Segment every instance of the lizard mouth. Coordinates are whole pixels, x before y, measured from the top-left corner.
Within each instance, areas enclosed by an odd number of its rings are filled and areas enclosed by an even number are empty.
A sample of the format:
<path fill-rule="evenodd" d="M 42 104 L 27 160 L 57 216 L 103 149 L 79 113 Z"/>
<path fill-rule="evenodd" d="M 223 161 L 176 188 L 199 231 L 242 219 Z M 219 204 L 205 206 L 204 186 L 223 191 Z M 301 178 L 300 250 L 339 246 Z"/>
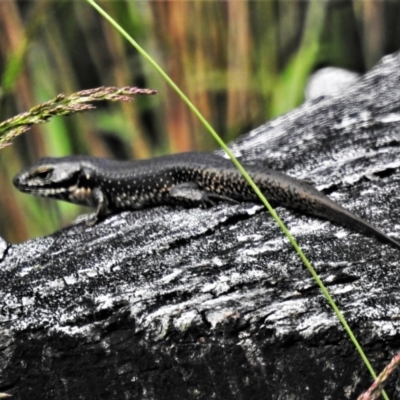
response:
<path fill-rule="evenodd" d="M 80 203 L 86 204 L 88 199 L 91 195 L 92 189 L 88 187 L 79 187 L 78 185 L 74 185 L 68 188 L 69 195 L 69 198 Z"/>
<path fill-rule="evenodd" d="M 21 187 L 18 189 L 23 192 L 32 194 L 45 197 L 52 196 L 68 192 L 66 188 L 51 188 L 31 187 Z"/>

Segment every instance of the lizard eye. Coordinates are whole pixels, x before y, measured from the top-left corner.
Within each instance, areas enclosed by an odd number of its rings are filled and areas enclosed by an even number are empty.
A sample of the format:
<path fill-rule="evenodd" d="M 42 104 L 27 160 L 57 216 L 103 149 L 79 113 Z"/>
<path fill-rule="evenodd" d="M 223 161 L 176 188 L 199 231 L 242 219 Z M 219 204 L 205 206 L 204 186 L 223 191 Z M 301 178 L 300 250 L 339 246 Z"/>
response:
<path fill-rule="evenodd" d="M 52 168 L 47 168 L 49 169 L 39 170 L 35 172 L 35 177 L 36 177 L 42 180 L 46 180 L 50 178 L 52 174 L 53 170 Z"/>

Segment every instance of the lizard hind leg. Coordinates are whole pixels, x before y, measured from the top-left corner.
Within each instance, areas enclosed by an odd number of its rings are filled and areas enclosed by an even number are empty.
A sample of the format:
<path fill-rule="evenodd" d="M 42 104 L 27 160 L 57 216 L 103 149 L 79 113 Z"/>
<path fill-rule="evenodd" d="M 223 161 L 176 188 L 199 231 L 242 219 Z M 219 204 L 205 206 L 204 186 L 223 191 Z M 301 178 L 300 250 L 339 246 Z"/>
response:
<path fill-rule="evenodd" d="M 169 191 L 169 195 L 171 200 L 177 203 L 188 206 L 197 206 L 199 205 L 205 207 L 214 206 L 216 201 L 227 201 L 233 203 L 238 203 L 237 201 L 229 197 L 205 191 L 199 187 L 196 183 L 190 182 L 186 182 L 175 186 Z"/>

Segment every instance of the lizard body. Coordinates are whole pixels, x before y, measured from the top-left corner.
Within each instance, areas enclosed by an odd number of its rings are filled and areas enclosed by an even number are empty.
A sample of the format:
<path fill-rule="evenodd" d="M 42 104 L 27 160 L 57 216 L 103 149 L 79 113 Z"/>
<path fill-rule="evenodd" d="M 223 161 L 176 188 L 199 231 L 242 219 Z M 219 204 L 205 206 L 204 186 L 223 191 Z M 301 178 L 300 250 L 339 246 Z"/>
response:
<path fill-rule="evenodd" d="M 73 156 L 61 158 L 44 158 L 15 176 L 13 183 L 21 191 L 43 197 L 49 197 L 96 208 L 96 214 L 89 224 L 93 224 L 108 214 L 124 210 L 138 209 L 165 204 L 194 206 L 199 205 L 211 205 L 220 200 L 235 202 L 249 201 L 260 202 L 257 196 L 241 174 L 229 160 L 213 154 L 192 152 L 135 161 L 120 161 L 84 156 Z M 400 243 L 393 239 L 371 224 L 342 207 L 308 184 L 278 171 L 246 166 L 247 171 L 269 201 L 275 204 L 296 210 L 306 214 L 322 218 L 357 231 L 378 237 L 383 241 L 400 248 Z"/>

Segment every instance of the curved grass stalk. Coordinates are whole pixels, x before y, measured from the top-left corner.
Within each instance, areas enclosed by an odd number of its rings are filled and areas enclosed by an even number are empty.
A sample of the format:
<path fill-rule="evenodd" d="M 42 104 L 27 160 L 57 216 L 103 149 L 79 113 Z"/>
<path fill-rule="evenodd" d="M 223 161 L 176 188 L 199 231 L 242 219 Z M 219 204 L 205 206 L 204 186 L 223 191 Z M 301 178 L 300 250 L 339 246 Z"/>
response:
<path fill-rule="evenodd" d="M 258 196 L 288 239 L 304 264 L 311 274 L 329 303 L 357 350 L 373 378 L 376 379 L 377 376 L 362 348 L 330 294 L 316 272 L 296 241 L 265 197 L 246 171 L 217 133 L 206 120 L 199 111 L 173 81 L 143 48 L 110 16 L 93 0 L 85 0 L 91 5 L 132 44 L 135 48 L 157 71 L 176 92 L 190 109 L 199 119 L 221 147 L 224 150 Z M 390 400 L 384 391 L 382 394 L 386 400 Z"/>

